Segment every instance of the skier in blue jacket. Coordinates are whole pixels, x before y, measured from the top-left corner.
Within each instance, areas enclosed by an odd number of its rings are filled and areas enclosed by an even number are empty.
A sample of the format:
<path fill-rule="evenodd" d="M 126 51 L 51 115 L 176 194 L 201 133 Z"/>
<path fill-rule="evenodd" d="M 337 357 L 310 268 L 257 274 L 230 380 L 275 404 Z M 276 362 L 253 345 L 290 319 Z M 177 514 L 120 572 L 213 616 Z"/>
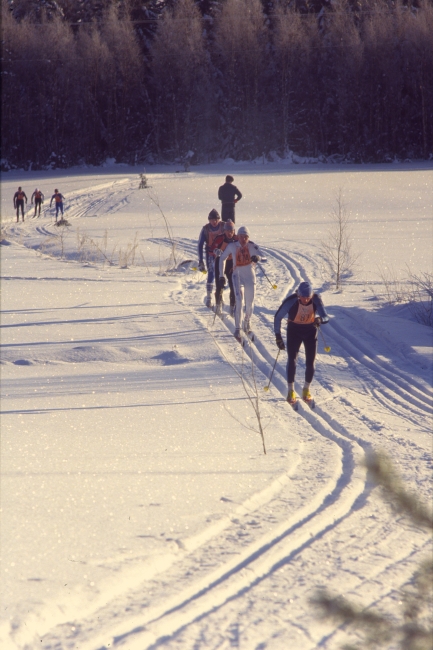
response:
<path fill-rule="evenodd" d="M 207 283 L 206 287 L 207 291 L 206 304 L 208 308 L 212 308 L 212 293 L 215 276 L 215 253 L 212 246 L 215 239 L 224 232 L 224 225 L 219 214 L 216 209 L 212 209 L 208 216 L 208 222 L 201 230 L 198 243 L 199 270 L 205 272 L 207 266 Z M 206 268 L 204 261 L 203 249 L 205 249 L 206 261 Z"/>
<path fill-rule="evenodd" d="M 314 374 L 314 366 L 317 348 L 318 327 L 322 324 L 326 324 L 329 320 L 321 299 L 313 290 L 309 282 L 301 282 L 296 292 L 287 297 L 276 312 L 274 319 L 274 330 L 276 337 L 276 344 L 280 350 L 285 350 L 285 345 L 281 333 L 281 322 L 284 317 L 288 316 L 287 335 L 287 348 L 288 356 L 287 371 L 288 391 L 287 402 L 292 405 L 296 404 L 297 398 L 294 387 L 297 359 L 301 344 L 303 343 L 306 357 L 305 380 L 302 397 L 305 402 L 312 402 L 312 397 L 310 393 L 310 387 Z"/>

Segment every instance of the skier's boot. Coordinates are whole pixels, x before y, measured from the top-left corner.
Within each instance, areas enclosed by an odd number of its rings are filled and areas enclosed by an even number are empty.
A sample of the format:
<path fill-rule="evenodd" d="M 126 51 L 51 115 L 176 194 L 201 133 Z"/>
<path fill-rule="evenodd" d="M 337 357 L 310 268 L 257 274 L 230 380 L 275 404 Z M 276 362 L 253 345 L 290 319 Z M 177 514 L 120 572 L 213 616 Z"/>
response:
<path fill-rule="evenodd" d="M 294 390 L 289 390 L 288 393 L 286 400 L 291 406 L 295 407 L 295 406 L 297 403 L 297 396 Z"/>
<path fill-rule="evenodd" d="M 234 333 L 234 337 L 240 342 L 242 342 L 241 331 L 239 328 L 236 328 Z"/>
<path fill-rule="evenodd" d="M 309 388 L 304 388 L 303 391 L 302 397 L 303 401 L 307 404 L 313 409 L 315 405 L 315 403 L 313 398 L 309 390 Z"/>

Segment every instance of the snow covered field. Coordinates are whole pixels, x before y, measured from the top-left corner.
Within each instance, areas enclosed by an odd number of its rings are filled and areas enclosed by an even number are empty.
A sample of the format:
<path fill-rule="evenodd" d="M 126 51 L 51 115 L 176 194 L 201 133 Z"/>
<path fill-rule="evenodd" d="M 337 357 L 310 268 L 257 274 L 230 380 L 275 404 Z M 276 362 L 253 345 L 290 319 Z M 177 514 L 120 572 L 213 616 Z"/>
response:
<path fill-rule="evenodd" d="M 369 482 L 360 463 L 369 448 L 387 451 L 410 487 L 426 502 L 432 498 L 432 329 L 412 321 L 406 306 L 386 306 L 376 298 L 381 289 L 377 267 L 393 267 L 396 273 L 432 271 L 432 164 L 375 166 L 263 165 L 202 166 L 184 174 L 169 168 L 154 168 L 147 174 L 152 195 L 161 208 L 176 239 L 176 261 L 196 260 L 196 240 L 211 208 L 220 208 L 215 195 L 228 172 L 244 195 L 236 209 L 236 224 L 249 226 L 252 239 L 267 251 L 266 274 L 278 285 L 275 291 L 259 270 L 253 326 L 257 341 L 244 351 L 233 337 L 233 320 L 226 314 L 222 321 L 204 306 L 205 277 L 184 266 L 169 273 L 170 244 L 164 219 L 147 190 L 138 190 L 138 169 L 116 166 L 98 169 L 4 174 L 1 182 L 2 372 L 2 550 L 0 643 L 7 649 L 143 650 L 147 648 L 274 650 L 335 649 L 356 637 L 351 630 L 318 620 L 309 600 L 322 585 L 355 601 L 398 614 L 402 607 L 398 591 L 430 548 L 429 537 L 389 509 Z M 307 278 L 321 294 L 332 321 L 322 330 L 332 351 L 326 354 L 320 341 L 313 391 L 318 405 L 313 412 L 302 404 L 296 414 L 286 402 L 285 353 L 280 355 L 270 392 L 263 392 L 277 353 L 272 327 L 274 313 L 284 297 Z M 339 293 L 327 282 L 320 247 L 339 188 L 352 215 L 355 249 L 362 252 L 359 271 Z M 45 193 L 44 214 L 34 219 L 32 206 L 24 223 L 16 223 L 11 199 L 20 184 L 29 198 L 37 186 Z M 254 364 L 267 450 L 264 456 L 256 419 L 236 369 L 247 376 Z M 48 202 L 55 187 L 66 196 L 65 212 L 70 228 L 55 227 Z M 302 353 L 297 375 L 299 389 L 304 369 Z"/>

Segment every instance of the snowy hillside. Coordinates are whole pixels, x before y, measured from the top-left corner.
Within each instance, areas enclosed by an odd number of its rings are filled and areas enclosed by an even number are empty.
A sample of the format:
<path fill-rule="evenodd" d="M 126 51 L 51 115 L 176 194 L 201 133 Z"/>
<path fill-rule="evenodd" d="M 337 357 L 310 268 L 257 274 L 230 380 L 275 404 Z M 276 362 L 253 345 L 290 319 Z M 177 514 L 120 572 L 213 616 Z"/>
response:
<path fill-rule="evenodd" d="M 407 484 L 425 502 L 431 501 L 433 329 L 414 321 L 405 305 L 385 306 L 378 268 L 388 268 L 403 278 L 406 266 L 416 273 L 432 270 L 432 165 L 336 166 L 206 165 L 185 174 L 158 167 L 147 174 L 150 190 L 138 189 L 140 169 L 116 166 L 92 170 L 3 174 L 1 187 L 2 369 L 2 560 L 0 641 L 7 650 L 76 648 L 81 650 L 166 648 L 170 649 L 333 650 L 357 636 L 349 629 L 318 619 L 309 601 L 319 586 L 396 615 L 402 610 L 398 591 L 431 547 L 429 536 L 390 510 L 368 480 L 361 463 L 367 451 L 382 449 L 391 457 Z M 236 208 L 236 225 L 248 225 L 252 239 L 266 251 L 265 276 L 258 270 L 255 313 L 252 324 L 256 341 L 244 349 L 233 338 L 234 324 L 226 309 L 222 321 L 204 306 L 206 277 L 191 268 L 197 260 L 196 241 L 211 208 L 220 209 L 216 191 L 229 172 L 244 195 Z M 322 330 L 331 353 L 326 353 L 321 339 L 312 389 L 317 403 L 314 412 L 301 403 L 296 414 L 286 402 L 285 353 L 280 353 L 269 393 L 264 391 L 277 354 L 272 324 L 279 303 L 305 279 L 321 294 L 331 320 Z M 361 253 L 359 268 L 340 293 L 331 287 L 321 247 L 339 188 L 353 217 L 354 248 Z M 251 382 L 252 369 L 257 386 L 267 454 L 263 453 L 257 420 L 238 372 Z M 55 187 L 64 194 L 66 227 L 56 227 L 49 202 Z M 29 199 L 25 222 L 16 223 L 11 197 L 21 184 Z M 30 198 L 36 186 L 46 194 L 41 216 L 34 218 Z M 303 380 L 304 358 L 301 353 L 297 374 L 297 389 Z"/>

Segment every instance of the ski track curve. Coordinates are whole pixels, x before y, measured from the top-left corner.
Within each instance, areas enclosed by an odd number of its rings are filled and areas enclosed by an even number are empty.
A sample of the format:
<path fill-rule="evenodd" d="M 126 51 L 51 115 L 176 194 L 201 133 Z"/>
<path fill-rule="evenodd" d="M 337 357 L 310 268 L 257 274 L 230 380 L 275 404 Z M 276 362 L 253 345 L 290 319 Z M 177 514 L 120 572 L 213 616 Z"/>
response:
<path fill-rule="evenodd" d="M 269 554 L 265 545 L 265 551 L 259 554 L 260 561 L 254 561 L 250 553 L 251 562 L 237 563 L 237 579 L 226 582 L 232 571 L 221 575 L 221 569 L 216 577 L 208 577 L 201 589 L 194 584 L 193 590 L 176 597 L 168 606 L 135 620 L 136 627 L 129 626 L 129 631 L 119 628 L 109 644 L 101 646 L 99 650 L 114 646 L 121 647 L 126 643 L 129 650 L 157 647 L 162 639 L 166 639 L 207 614 L 214 611 L 230 600 L 252 587 L 260 580 L 272 573 L 289 551 L 287 545 L 276 559 L 273 553 Z M 360 451 L 369 447 L 368 443 L 350 431 L 321 406 L 312 411 L 301 403 L 300 414 L 320 434 L 328 437 L 341 446 L 351 441 Z M 266 346 L 257 336 L 253 344 L 244 345 L 243 352 L 249 357 L 256 368 L 262 371 L 265 377 L 269 366 L 270 356 Z M 394 375 L 383 362 L 376 364 L 374 358 L 364 348 L 361 353 L 361 358 L 369 370 L 375 372 L 386 385 Z M 305 268 L 298 270 L 286 254 L 279 254 L 267 249 L 274 256 L 286 265 L 292 278 L 291 287 L 306 277 Z M 283 396 L 285 391 L 284 380 L 280 377 L 277 381 L 277 388 Z M 246 566 L 254 573 L 254 578 L 239 574 Z M 364 474 L 361 490 L 357 493 L 358 498 L 367 491 Z M 233 324 L 226 320 L 220 323 L 233 332 Z M 273 546 L 279 546 L 280 538 L 273 532 Z M 417 406 L 419 394 L 414 390 L 412 405 Z M 183 245 L 183 251 L 192 253 L 196 251 L 189 245 Z M 353 503 L 341 517 L 349 515 Z M 358 361 L 359 354 L 354 355 L 351 349 L 351 356 Z M 407 392 L 402 390 L 404 398 L 407 402 Z M 93 650 L 93 646 L 89 645 L 87 650 Z M 345 336 L 345 332 L 340 331 L 340 335 Z M 322 526 L 321 535 L 325 531 Z M 317 517 L 314 522 L 319 523 Z"/>
<path fill-rule="evenodd" d="M 316 536 L 321 536 L 341 520 L 349 515 L 355 503 L 367 491 L 365 471 L 359 464 L 364 454 L 365 442 L 351 434 L 341 425 L 336 426 L 331 418 L 327 420 L 301 403 L 298 415 L 304 418 L 316 433 L 333 442 L 340 451 L 341 461 L 334 471 L 331 482 L 311 501 L 247 548 L 241 557 L 224 564 L 213 573 L 173 598 L 161 608 L 141 614 L 136 620 L 126 622 L 112 631 L 110 645 L 120 647 L 127 638 L 128 649 L 154 644 L 163 635 L 174 634 L 182 627 L 220 606 L 263 579 L 292 554 L 298 553 L 306 544 L 310 545 Z M 259 348 L 268 357 L 266 346 L 258 341 L 256 354 L 252 345 L 246 351 L 257 368 L 266 374 L 269 362 L 260 355 Z M 100 645 L 101 641 L 92 635 L 86 645 L 81 644 L 82 650 L 109 647 Z M 196 312 L 196 317 L 207 327 L 207 309 L 204 316 Z M 191 244 L 182 241 L 182 248 L 185 253 L 192 252 Z M 284 405 L 288 416 L 295 416 L 290 406 Z M 280 393 L 284 394 L 284 382 L 280 380 Z M 220 321 L 220 329 L 225 330 L 224 323 Z M 107 639 L 108 630 L 104 630 L 104 638 Z"/>
<path fill-rule="evenodd" d="M 125 647 L 129 650 L 155 649 L 162 639 L 167 639 L 242 594 L 273 574 L 281 564 L 287 562 L 350 516 L 357 504 L 364 501 L 370 490 L 361 462 L 371 444 L 355 432 L 351 420 L 358 422 L 350 401 L 341 399 L 342 407 L 351 410 L 350 418 L 341 421 L 326 408 L 324 399 L 313 411 L 301 402 L 297 414 L 284 402 L 278 406 L 287 418 L 303 418 L 315 434 L 332 442 L 338 450 L 339 460 L 327 482 L 308 504 L 302 506 L 274 526 L 264 535 L 258 536 L 236 557 L 195 581 L 170 598 L 133 616 L 124 617 L 121 623 L 113 621 L 101 633 L 97 631 L 98 603 L 76 611 L 80 633 L 80 650 L 102 650 Z M 421 409 L 426 415 L 431 413 L 431 402 L 422 383 L 411 379 L 409 373 L 395 371 L 387 359 L 378 359 L 373 348 L 364 342 L 360 344 L 343 326 L 331 319 L 329 336 L 336 348 L 338 344 L 353 365 L 364 370 L 359 376 L 362 382 L 365 372 L 376 381 L 370 396 L 387 409 L 393 409 L 400 416 L 402 406 L 408 410 Z M 235 515 L 246 512 L 260 516 L 261 509 L 279 494 L 288 481 L 289 474 L 276 479 L 270 492 L 265 495 L 255 495 L 222 522 L 208 528 L 193 541 L 181 540 L 184 551 L 164 559 L 160 568 L 163 573 L 187 556 L 194 562 L 194 554 L 202 550 L 206 541 L 214 540 L 235 523 Z M 258 330 L 254 343 L 249 342 L 237 352 L 248 356 L 258 373 L 266 379 L 275 359 L 275 350 L 269 351 L 273 336 L 270 317 L 263 305 L 258 305 Z M 270 264 L 281 265 L 287 270 L 285 296 L 301 281 L 309 279 L 306 267 L 312 260 L 304 256 L 305 266 L 285 252 L 263 246 L 270 258 Z M 233 320 L 227 318 L 214 320 L 213 315 L 198 301 L 192 311 L 205 329 L 212 327 L 214 340 L 223 353 L 227 350 L 227 332 L 234 332 Z M 77 640 L 71 632 L 62 628 L 62 624 L 72 619 L 67 613 L 54 624 L 47 622 L 42 648 L 77 648 Z M 195 260 L 197 256 L 196 246 L 192 240 L 176 238 L 177 252 Z M 274 387 L 284 399 L 286 392 L 285 370 L 277 363 L 273 380 Z M 31 627 L 16 636 L 17 648 L 24 648 L 37 631 Z M 111 607 L 115 611 L 119 592 L 111 595 Z M 171 246 L 169 239 L 153 238 L 153 242 Z M 323 387 L 330 400 L 339 399 L 339 393 L 330 393 Z M 73 216 L 82 216 L 86 213 L 78 205 Z M 96 198 L 87 211 L 102 203 L 102 198 Z M 183 295 L 189 305 L 193 299 L 184 288 Z M 51 234 L 41 224 L 40 233 Z M 197 282 L 195 296 L 204 282 Z M 150 572 L 145 580 L 156 579 Z M 300 458 L 293 471 L 304 461 Z M 319 646 L 324 648 L 324 638 Z"/>

